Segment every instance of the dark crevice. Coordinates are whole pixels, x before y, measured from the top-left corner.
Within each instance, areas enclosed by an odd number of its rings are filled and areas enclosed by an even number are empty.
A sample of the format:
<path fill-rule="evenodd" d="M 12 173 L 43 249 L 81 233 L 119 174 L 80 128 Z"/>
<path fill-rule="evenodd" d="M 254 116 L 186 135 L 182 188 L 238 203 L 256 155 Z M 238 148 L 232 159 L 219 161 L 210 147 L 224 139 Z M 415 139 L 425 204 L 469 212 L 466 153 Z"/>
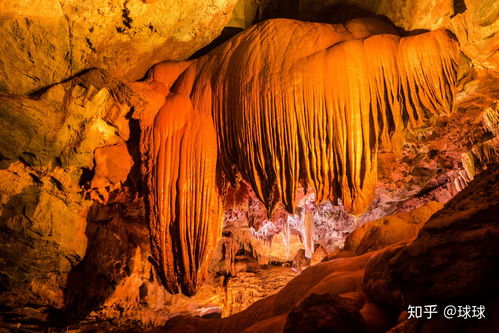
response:
<path fill-rule="evenodd" d="M 50 177 L 50 181 L 55 185 L 58 190 L 63 191 L 64 188 L 63 187 L 62 183 L 54 177 Z"/>
<path fill-rule="evenodd" d="M 42 182 L 38 176 L 33 173 L 31 173 L 29 174 L 32 179 L 34 183 L 41 184 L 42 184 Z"/>
<path fill-rule="evenodd" d="M 129 120 L 130 138 L 126 143 L 127 149 L 133 161 L 133 164 L 124 185 L 129 187 L 139 193 L 143 193 L 143 188 L 141 180 L 141 175 L 140 168 L 141 164 L 140 141 L 141 136 L 140 121 L 132 117 L 135 110 L 134 107 L 131 107 L 125 118 Z"/>
<path fill-rule="evenodd" d="M 85 168 L 81 168 L 82 173 L 80 177 L 79 184 L 79 186 L 83 186 L 90 182 L 92 180 L 94 173 L 90 168 L 89 168 L 83 167 Z"/>
<path fill-rule="evenodd" d="M 128 8 L 124 8 L 122 11 L 122 15 L 123 19 L 122 21 L 123 25 L 129 29 L 131 28 L 131 24 L 133 21 L 133 20 L 130 16 L 129 18 L 130 11 Z"/>
<path fill-rule="evenodd" d="M 18 158 L 25 166 L 29 166 L 29 167 L 41 165 L 41 163 L 37 156 L 34 154 L 30 152 L 22 152 L 22 153 Z"/>
<path fill-rule="evenodd" d="M 459 14 L 464 13 L 467 9 L 466 5 L 464 0 L 454 0 L 453 3 L 454 14 L 451 17 L 451 18 Z"/>
<path fill-rule="evenodd" d="M 85 39 L 88 47 L 90 47 L 88 48 L 94 52 L 96 52 L 96 49 L 95 49 L 93 44 L 89 38 L 87 36 Z"/>

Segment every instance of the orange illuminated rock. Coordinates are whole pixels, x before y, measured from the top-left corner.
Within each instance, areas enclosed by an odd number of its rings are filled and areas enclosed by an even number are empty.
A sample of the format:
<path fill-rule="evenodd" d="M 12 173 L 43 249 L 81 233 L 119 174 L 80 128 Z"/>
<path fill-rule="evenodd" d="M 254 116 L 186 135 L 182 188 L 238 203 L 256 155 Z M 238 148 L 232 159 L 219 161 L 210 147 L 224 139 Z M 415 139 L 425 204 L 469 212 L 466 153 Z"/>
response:
<path fill-rule="evenodd" d="M 417 236 L 419 231 L 427 220 L 437 211 L 443 207 L 443 203 L 432 201 L 411 211 L 383 217 L 377 220 L 368 222 L 362 226 L 356 229 L 345 239 L 344 251 L 352 251 L 360 255 L 370 251 L 378 250 L 399 242 L 406 242 Z"/>
<path fill-rule="evenodd" d="M 356 20 L 350 33 L 348 25 L 333 25 L 278 19 L 263 22 L 245 31 L 205 56 L 190 62 L 161 64 L 152 69 L 146 82 L 137 84 L 138 89 L 148 92 L 156 104 L 161 94 L 168 94 L 158 113 L 150 106 L 140 117 L 145 134 L 142 145 L 146 165 L 143 171 L 150 191 L 150 224 L 154 259 L 163 273 L 166 286 L 172 292 L 194 293 L 204 274 L 208 259 L 220 235 L 219 189 L 215 181 L 217 170 L 233 183 L 241 177 L 247 181 L 270 213 L 281 202 L 289 212 L 294 212 L 297 188 L 304 183 L 315 192 L 318 204 L 328 199 L 341 199 L 347 211 L 354 215 L 360 215 L 372 201 L 377 180 L 377 152 L 380 147 L 387 150 L 400 146 L 403 129 L 420 125 L 431 116 L 450 113 L 453 99 L 458 53 L 455 41 L 443 30 L 403 38 L 389 33 L 385 23 L 377 25 L 370 21 Z M 180 73 L 175 81 L 173 73 Z"/>
<path fill-rule="evenodd" d="M 120 188 L 127 178 L 133 163 L 133 161 L 128 151 L 125 143 L 120 143 L 115 145 L 97 148 L 94 153 L 95 166 L 94 167 L 94 175 L 90 187 L 96 191 L 91 193 L 92 200 L 93 199 L 103 203 L 107 202 L 109 198 L 109 192 Z"/>
<path fill-rule="evenodd" d="M 192 295 L 203 281 L 205 273 L 221 234 L 221 207 L 216 184 L 216 166 L 217 160 L 216 133 L 209 114 L 198 114 L 194 112 L 190 100 L 185 96 L 174 95 L 169 97 L 156 116 L 151 130 L 147 134 L 148 149 L 147 172 L 146 177 L 150 192 L 148 197 L 150 213 L 149 219 L 152 251 L 156 266 L 160 269 L 163 282 L 170 292 Z"/>

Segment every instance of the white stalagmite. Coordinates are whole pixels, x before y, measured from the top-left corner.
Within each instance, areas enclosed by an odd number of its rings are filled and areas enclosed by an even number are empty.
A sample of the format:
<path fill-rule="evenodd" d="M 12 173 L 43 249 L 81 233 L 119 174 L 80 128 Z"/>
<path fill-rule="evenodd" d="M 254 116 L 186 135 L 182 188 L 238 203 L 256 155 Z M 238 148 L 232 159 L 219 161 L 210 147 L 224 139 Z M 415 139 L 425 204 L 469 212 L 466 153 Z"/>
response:
<path fill-rule="evenodd" d="M 289 261 L 290 251 L 290 216 L 288 216 L 288 217 L 285 223 L 284 222 L 283 235 L 284 245 L 286 249 L 286 257 Z"/>
<path fill-rule="evenodd" d="M 304 215 L 303 213 L 304 218 L 303 225 L 303 240 L 305 251 L 305 257 L 310 259 L 312 256 L 314 252 L 314 243 L 313 239 L 314 235 L 314 218 L 313 211 L 306 209 Z"/>

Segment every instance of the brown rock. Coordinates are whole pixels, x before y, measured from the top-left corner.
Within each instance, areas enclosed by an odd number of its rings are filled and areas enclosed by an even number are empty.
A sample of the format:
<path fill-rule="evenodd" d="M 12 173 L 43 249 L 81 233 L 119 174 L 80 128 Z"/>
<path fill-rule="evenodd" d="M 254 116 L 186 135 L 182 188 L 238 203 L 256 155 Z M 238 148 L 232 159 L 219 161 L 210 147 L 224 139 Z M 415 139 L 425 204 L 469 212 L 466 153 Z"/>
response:
<path fill-rule="evenodd" d="M 245 309 L 252 304 L 259 300 L 279 292 L 296 274 L 288 268 L 276 267 L 272 267 L 265 269 L 260 269 L 255 272 L 241 272 L 235 277 L 228 278 L 226 289 L 226 301 L 223 308 L 223 318 L 235 314 Z"/>
<path fill-rule="evenodd" d="M 64 291 L 67 286 L 67 274 L 84 258 L 87 247 L 87 212 L 93 202 L 86 199 L 81 187 L 89 182 L 96 147 L 121 143 L 128 137 L 128 129 L 121 121 L 130 109 L 129 99 L 132 92 L 100 70 L 93 70 L 65 83 L 53 86 L 35 96 L 30 97 L 0 94 L 0 158 L 0 248 L 0 284 L 3 291 L 0 302 L 13 310 L 9 318 L 29 322 L 30 317 L 42 322 L 48 319 L 46 308 L 61 309 L 64 304 Z"/>
<path fill-rule="evenodd" d="M 466 300 L 486 303 L 497 296 L 497 283 L 495 276 L 499 262 L 498 253 L 499 222 L 497 218 L 499 211 L 499 197 L 496 185 L 499 179 L 499 169 L 495 168 L 480 175 L 465 189 L 450 201 L 425 224 L 416 240 L 406 247 L 399 245 L 392 246 L 378 254 L 373 256 L 367 265 L 363 284 L 368 295 L 377 302 L 385 302 L 402 309 L 409 304 L 439 304 Z"/>
<path fill-rule="evenodd" d="M 212 332 L 252 332 L 256 329 L 263 332 L 277 332 L 283 329 L 287 314 L 311 294 L 327 294 L 338 295 L 359 301 L 365 298 L 359 293 L 363 274 L 363 268 L 372 253 L 361 256 L 343 259 L 338 259 L 312 266 L 293 279 L 281 290 L 276 294 L 265 298 L 251 305 L 247 309 L 227 318 L 219 319 L 201 319 L 185 316 L 175 317 L 168 321 L 164 328 L 159 328 L 154 332 L 197 332 L 201 331 Z M 359 310 L 365 302 L 361 301 Z M 356 292 L 353 296 L 351 292 Z"/>
<path fill-rule="evenodd" d="M 291 310 L 288 315 L 284 330 L 285 333 L 302 332 L 307 333 L 320 332 L 357 333 L 366 332 L 366 326 L 359 311 L 363 305 L 355 302 L 354 300 L 329 294 L 317 295 L 319 294 L 312 294 Z"/>
<path fill-rule="evenodd" d="M 95 148 L 118 143 L 128 139 L 129 135 L 128 124 L 124 124 L 125 116 L 130 110 L 133 93 L 126 85 L 100 70 L 91 70 L 67 82 L 53 86 L 33 97 L 0 94 L 0 153 L 2 157 L 1 164 L 4 168 L 17 159 L 32 167 L 43 167 L 51 165 L 69 167 L 92 169 Z"/>
<path fill-rule="evenodd" d="M 118 144 L 95 149 L 94 156 L 95 165 L 94 168 L 94 176 L 91 182 L 90 186 L 92 190 L 91 194 L 93 199 L 99 202 L 104 203 L 108 202 L 110 192 L 120 189 L 122 184 L 125 182 L 130 172 L 133 162 L 132 158 L 129 153 L 125 143 L 118 143 Z"/>
<path fill-rule="evenodd" d="M 327 257 L 328 255 L 324 248 L 322 246 L 318 246 L 315 250 L 311 258 L 310 263 L 312 265 L 318 264 L 319 263 L 323 261 L 323 259 Z"/>
<path fill-rule="evenodd" d="M 454 8 L 455 16 L 451 16 L 450 22 L 446 23 L 446 27 L 455 33 L 461 45 L 461 48 L 466 56 L 472 59 L 479 68 L 483 67 L 492 69 L 499 72 L 499 54 L 496 47 L 499 43 L 499 2 L 492 0 L 464 0 L 464 10 L 461 14 Z"/>

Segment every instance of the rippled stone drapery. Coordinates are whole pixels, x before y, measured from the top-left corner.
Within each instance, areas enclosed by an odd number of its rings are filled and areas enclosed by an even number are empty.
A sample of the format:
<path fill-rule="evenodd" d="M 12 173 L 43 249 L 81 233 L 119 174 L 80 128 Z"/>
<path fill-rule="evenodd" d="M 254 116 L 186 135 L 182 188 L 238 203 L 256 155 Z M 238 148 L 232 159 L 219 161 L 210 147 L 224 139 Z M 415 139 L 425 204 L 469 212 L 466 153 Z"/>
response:
<path fill-rule="evenodd" d="M 149 218 L 153 256 L 168 291 L 193 294 L 202 282 L 209 260 L 219 238 L 221 225 L 220 192 L 217 183 L 217 172 L 223 172 L 232 183 L 240 176 L 249 182 L 256 194 L 270 212 L 280 201 L 290 213 L 294 211 L 296 189 L 300 183 L 313 189 L 318 202 L 339 197 L 348 211 L 355 215 L 362 213 L 372 200 L 376 183 L 377 150 L 399 146 L 402 130 L 419 125 L 431 116 L 451 112 L 456 77 L 458 50 L 454 41 L 446 31 L 436 31 L 409 37 L 398 37 L 386 23 L 372 19 L 357 19 L 342 25 L 320 24 L 278 19 L 266 21 L 247 30 L 203 57 L 193 61 L 159 64 L 153 68 L 142 88 L 147 90 L 153 105 L 161 105 L 159 111 L 153 107 L 140 119 L 143 132 L 142 147 L 144 163 L 143 171 L 149 191 Z"/>

